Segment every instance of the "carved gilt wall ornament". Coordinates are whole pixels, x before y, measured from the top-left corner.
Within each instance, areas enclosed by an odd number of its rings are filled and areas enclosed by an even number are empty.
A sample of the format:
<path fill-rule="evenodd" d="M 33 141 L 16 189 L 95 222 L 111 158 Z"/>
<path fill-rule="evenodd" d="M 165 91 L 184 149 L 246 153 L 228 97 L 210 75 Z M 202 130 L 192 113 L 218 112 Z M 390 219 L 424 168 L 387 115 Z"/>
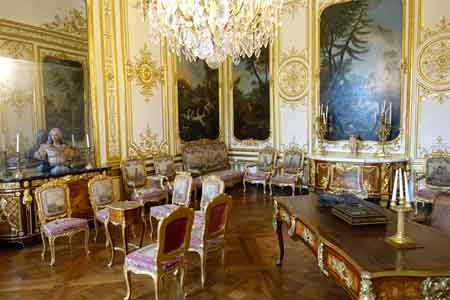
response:
<path fill-rule="evenodd" d="M 437 35 L 443 34 L 446 33 L 450 33 L 450 20 L 448 20 L 446 16 L 443 16 L 440 20 L 440 21 L 437 25 L 430 27 L 423 26 L 422 29 L 422 40 L 425 41 Z"/>
<path fill-rule="evenodd" d="M 287 53 L 283 53 L 281 57 L 281 63 L 279 69 L 279 80 L 280 94 L 283 99 L 287 101 L 294 101 L 304 97 L 308 90 L 308 67 L 306 50 L 300 50 L 292 47 Z"/>
<path fill-rule="evenodd" d="M 419 57 L 419 63 L 418 61 L 420 76 L 427 82 L 434 85 L 450 85 L 450 36 L 446 36 L 433 40 L 428 43 L 423 47 Z"/>
<path fill-rule="evenodd" d="M 287 0 L 286 2 L 285 0 L 282 10 L 282 14 L 285 15 L 290 15 L 291 17 L 295 17 L 296 13 L 297 12 L 299 8 L 306 8 L 308 5 L 307 0 Z"/>
<path fill-rule="evenodd" d="M 158 134 L 152 132 L 149 125 L 147 124 L 146 128 L 143 132 L 139 134 L 139 142 L 133 142 L 130 144 L 128 156 L 131 157 L 138 157 L 142 159 L 146 159 L 157 155 L 161 153 L 168 153 L 168 146 L 166 142 L 159 139 Z"/>
<path fill-rule="evenodd" d="M 128 79 L 136 81 L 140 93 L 145 97 L 145 101 L 148 103 L 153 95 L 153 90 L 157 84 L 163 81 L 164 75 L 164 71 L 162 67 L 157 67 L 153 60 L 151 51 L 147 43 L 145 43 L 143 48 L 139 51 L 139 55 L 135 57 L 135 62 L 129 60 L 127 63 L 127 71 Z"/>
<path fill-rule="evenodd" d="M 54 16 L 54 21 L 42 24 L 42 27 L 53 30 L 77 36 L 84 39 L 87 39 L 87 21 L 85 12 L 76 8 L 72 8 L 74 9 L 69 10 L 66 15 L 62 16 L 58 15 Z"/>
<path fill-rule="evenodd" d="M 450 298 L 450 277 L 437 277 L 433 278 L 429 277 L 422 284 L 422 300 L 441 300 Z"/>
<path fill-rule="evenodd" d="M 423 101 L 435 101 L 439 104 L 444 104 L 445 100 L 448 100 L 450 97 L 450 90 L 438 90 L 430 89 L 426 87 L 422 86 L 420 86 L 420 100 Z"/>
<path fill-rule="evenodd" d="M 450 147 L 448 143 L 449 142 L 444 141 L 443 137 L 442 136 L 438 136 L 437 138 L 436 136 L 435 142 L 428 148 L 419 145 L 418 147 L 418 151 L 420 158 L 425 158 L 434 153 L 450 153 Z"/>

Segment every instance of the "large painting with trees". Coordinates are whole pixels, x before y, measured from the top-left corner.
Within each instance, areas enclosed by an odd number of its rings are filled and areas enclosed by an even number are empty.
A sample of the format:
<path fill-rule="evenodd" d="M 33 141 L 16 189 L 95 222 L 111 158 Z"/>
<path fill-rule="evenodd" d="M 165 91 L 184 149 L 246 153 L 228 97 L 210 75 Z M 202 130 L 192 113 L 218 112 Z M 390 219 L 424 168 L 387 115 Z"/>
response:
<path fill-rule="evenodd" d="M 234 137 L 240 140 L 267 140 L 270 136 L 270 83 L 269 78 L 270 74 L 270 52 L 268 48 L 263 48 L 259 57 L 243 58 L 239 64 L 233 66 L 233 110 Z"/>
<path fill-rule="evenodd" d="M 191 63 L 180 57 L 177 60 L 177 77 L 178 99 L 178 115 L 179 135 L 181 140 L 187 142 L 202 139 L 209 139 L 213 140 L 219 138 L 220 134 L 220 119 L 219 96 L 219 78 L 218 70 L 210 69 L 204 61 L 199 60 L 196 62 Z"/>
<path fill-rule="evenodd" d="M 324 10 L 321 16 L 320 33 L 320 57 L 321 61 L 320 88 L 320 102 L 325 108 L 328 103 L 328 116 L 329 124 L 327 139 L 332 141 L 347 140 L 351 135 L 358 136 L 361 140 L 378 141 L 377 130 L 379 123 L 379 118 L 383 105 L 388 109 L 392 106 L 392 130 L 388 140 L 394 140 L 400 133 L 401 79 L 402 37 L 402 19 L 403 13 L 402 0 L 358 0 L 347 3 L 333 5 Z"/>

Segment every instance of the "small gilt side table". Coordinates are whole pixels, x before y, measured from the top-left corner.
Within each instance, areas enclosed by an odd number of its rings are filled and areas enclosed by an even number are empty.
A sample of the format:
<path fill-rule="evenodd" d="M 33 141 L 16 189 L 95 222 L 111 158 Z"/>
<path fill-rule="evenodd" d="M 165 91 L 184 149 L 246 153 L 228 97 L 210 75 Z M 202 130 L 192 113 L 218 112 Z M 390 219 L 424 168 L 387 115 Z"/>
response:
<path fill-rule="evenodd" d="M 139 242 L 139 248 L 142 247 L 145 229 L 145 220 L 142 213 L 143 207 L 139 202 L 133 201 L 118 201 L 114 202 L 107 206 L 109 213 L 107 217 L 105 226 L 106 230 L 106 235 L 109 241 L 109 245 L 111 246 L 111 257 L 108 265 L 110 268 L 113 264 L 115 251 L 123 251 L 127 256 L 128 252 L 128 243 L 127 228 L 137 224 L 142 224 L 141 232 Z M 122 239 L 122 247 L 116 247 L 111 236 L 110 231 L 110 226 L 112 225 L 121 227 Z"/>

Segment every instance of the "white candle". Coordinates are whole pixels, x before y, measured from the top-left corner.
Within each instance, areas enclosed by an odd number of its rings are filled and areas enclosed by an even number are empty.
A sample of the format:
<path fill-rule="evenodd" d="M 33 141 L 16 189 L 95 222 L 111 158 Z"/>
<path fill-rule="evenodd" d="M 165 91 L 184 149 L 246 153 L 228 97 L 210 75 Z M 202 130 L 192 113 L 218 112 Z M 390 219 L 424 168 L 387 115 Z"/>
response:
<path fill-rule="evenodd" d="M 403 177 L 403 173 L 401 169 L 400 170 L 399 174 L 400 190 L 400 196 L 399 194 L 400 199 L 404 199 L 404 195 L 403 184 L 404 186 Z"/>
<path fill-rule="evenodd" d="M 389 111 L 389 124 L 392 124 L 392 102 L 390 102 Z"/>
<path fill-rule="evenodd" d="M 326 108 L 326 113 L 325 114 L 327 120 L 328 118 L 328 109 L 329 107 L 327 103 Z"/>
<path fill-rule="evenodd" d="M 382 112 L 385 113 L 386 111 L 386 101 L 384 100 L 383 104 L 383 108 Z"/>
<path fill-rule="evenodd" d="M 75 138 L 73 133 L 71 136 L 72 142 L 72 146 L 75 147 Z"/>
<path fill-rule="evenodd" d="M 19 153 L 20 151 L 20 135 L 18 132 L 16 135 L 16 152 Z"/>
<path fill-rule="evenodd" d="M 409 184 L 407 175 L 406 171 L 404 171 L 404 175 L 405 189 L 405 196 L 407 205 L 409 205 L 410 201 L 409 192 Z"/>
<path fill-rule="evenodd" d="M 86 144 L 87 148 L 90 148 L 89 136 L 90 135 L 86 134 Z"/>
<path fill-rule="evenodd" d="M 399 172 L 398 168 L 395 173 L 394 183 L 393 188 L 391 200 L 391 202 L 395 203 L 396 201 L 397 192 L 398 186 L 397 188 L 398 176 L 398 170 Z"/>

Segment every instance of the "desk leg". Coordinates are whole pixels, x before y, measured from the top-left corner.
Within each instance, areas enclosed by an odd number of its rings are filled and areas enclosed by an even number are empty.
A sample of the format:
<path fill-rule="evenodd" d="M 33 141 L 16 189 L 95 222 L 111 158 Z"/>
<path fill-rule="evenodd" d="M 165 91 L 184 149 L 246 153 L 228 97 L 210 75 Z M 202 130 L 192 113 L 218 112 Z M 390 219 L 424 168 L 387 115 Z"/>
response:
<path fill-rule="evenodd" d="M 146 232 L 146 222 L 145 213 L 145 208 L 142 208 L 142 212 L 144 212 L 141 214 L 142 224 L 141 233 L 139 245 L 139 248 L 141 248 L 143 243 L 144 235 Z"/>
<path fill-rule="evenodd" d="M 281 265 L 284 258 L 284 245 L 282 227 L 282 221 L 281 219 L 277 214 L 276 219 L 276 231 L 278 238 L 279 248 L 280 254 L 277 260 L 276 264 L 280 266 Z"/>

